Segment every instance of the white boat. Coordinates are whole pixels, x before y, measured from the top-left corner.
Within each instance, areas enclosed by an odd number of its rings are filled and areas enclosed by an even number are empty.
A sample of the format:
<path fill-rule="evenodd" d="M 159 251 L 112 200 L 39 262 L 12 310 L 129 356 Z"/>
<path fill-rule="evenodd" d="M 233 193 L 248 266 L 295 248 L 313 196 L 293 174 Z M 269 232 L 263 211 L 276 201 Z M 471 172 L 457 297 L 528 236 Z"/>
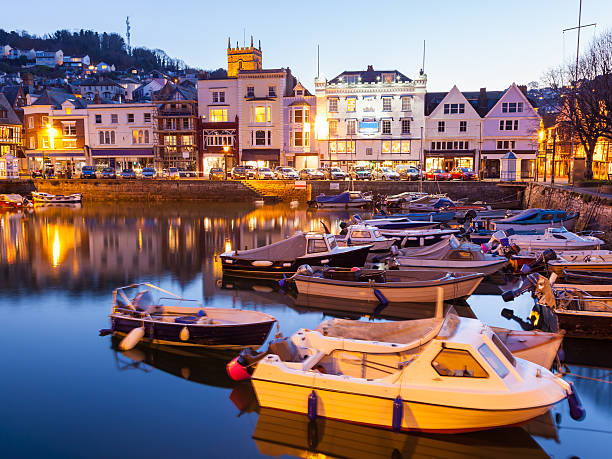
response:
<path fill-rule="evenodd" d="M 308 206 L 316 208 L 341 209 L 366 207 L 372 204 L 372 197 L 364 194 L 359 191 L 346 191 L 336 195 L 328 195 L 322 194 L 316 197 L 312 200 L 308 202 Z"/>
<path fill-rule="evenodd" d="M 82 193 L 76 193 L 69 195 L 55 195 L 47 193 L 41 192 L 32 192 L 32 198 L 34 203 L 54 204 L 57 203 L 80 203 L 82 200 Z"/>
<path fill-rule="evenodd" d="M 369 301 L 385 303 L 399 302 L 404 303 L 434 303 L 437 299 L 437 287 L 443 287 L 443 301 L 469 297 L 482 281 L 484 274 L 478 273 L 470 273 L 456 274 L 447 272 L 401 269 L 403 270 L 373 270 L 363 269 L 351 270 L 339 268 L 330 268 L 315 272 L 309 267 L 301 267 L 293 278 L 299 294 L 328 297 L 341 298 L 358 301 Z"/>
<path fill-rule="evenodd" d="M 543 234 L 517 234 L 507 235 L 502 231 L 498 231 L 491 236 L 490 242 L 485 246 L 488 248 L 497 243 L 506 244 L 515 244 L 523 251 L 535 251 L 540 252 L 546 249 L 553 249 L 557 251 L 597 249 L 604 244 L 604 241 L 594 236 L 583 236 L 573 233 L 562 227 L 560 228 L 548 228 Z"/>
<path fill-rule="evenodd" d="M 481 273 L 488 275 L 495 273 L 504 267 L 508 262 L 507 258 L 494 254 L 484 252 L 480 246 L 466 242 L 460 243 L 452 234 L 450 237 L 428 247 L 400 249 L 389 262 L 390 267 L 402 269 L 408 268 L 467 273 Z"/>
<path fill-rule="evenodd" d="M 26 208 L 30 205 L 26 199 L 22 196 L 18 194 L 0 194 L 0 208 L 19 209 Z"/>
<path fill-rule="evenodd" d="M 612 251 L 608 250 L 581 250 L 577 251 L 564 251 L 557 253 L 557 259 L 547 261 L 549 269 L 558 275 L 563 277 L 563 270 L 570 270 L 608 272 L 612 272 Z"/>
<path fill-rule="evenodd" d="M 343 230 L 344 234 L 336 235 L 335 238 L 339 247 L 343 247 L 365 245 L 371 245 L 370 252 L 387 252 L 395 244 L 396 240 L 392 238 L 387 238 L 383 236 L 378 228 L 365 224 L 356 224 L 347 226 Z"/>
<path fill-rule="evenodd" d="M 419 330 L 410 343 L 403 343 L 407 352 L 389 354 L 389 360 L 382 365 L 370 362 L 371 353 L 385 347 L 396 349 L 399 343 L 356 340 L 342 338 L 332 339 L 301 330 L 296 333 L 293 343 L 296 350 L 282 360 L 279 355 L 269 354 L 259 361 L 253 373 L 252 382 L 260 406 L 306 414 L 312 419 L 322 417 L 401 430 L 415 430 L 444 433 L 481 430 L 520 424 L 547 412 L 556 403 L 572 395 L 572 386 L 539 365 L 514 357 L 500 339 L 486 324 L 474 319 L 458 319 L 450 314 L 444 321 L 440 319 Z"/>
<path fill-rule="evenodd" d="M 430 229 L 381 229 L 380 231 L 382 236 L 389 238 L 393 238 L 398 240 L 398 246 L 402 248 L 407 247 L 419 247 L 430 246 L 447 238 L 451 235 L 459 233 L 459 229 L 442 229 L 432 228 Z"/>
<path fill-rule="evenodd" d="M 492 230 L 507 230 L 512 229 L 517 231 L 530 230 L 545 230 L 552 227 L 563 227 L 572 231 L 580 213 L 569 213 L 563 210 L 531 208 L 505 218 L 491 221 Z"/>

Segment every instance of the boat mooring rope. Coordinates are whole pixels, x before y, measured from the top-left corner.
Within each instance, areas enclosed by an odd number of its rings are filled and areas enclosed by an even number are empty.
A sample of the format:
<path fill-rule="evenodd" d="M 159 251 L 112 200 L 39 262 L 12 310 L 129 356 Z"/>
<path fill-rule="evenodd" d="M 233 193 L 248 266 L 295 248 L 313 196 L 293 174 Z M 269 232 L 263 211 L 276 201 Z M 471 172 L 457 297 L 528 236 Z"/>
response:
<path fill-rule="evenodd" d="M 595 378 L 581 375 L 570 372 L 568 367 L 566 366 L 568 365 L 563 365 L 560 369 L 559 373 L 563 376 L 569 376 L 573 377 L 580 378 L 592 381 L 599 382 L 603 383 L 612 384 L 612 381 L 599 378 Z M 604 376 L 606 377 L 612 374 L 612 371 L 608 373 Z"/>

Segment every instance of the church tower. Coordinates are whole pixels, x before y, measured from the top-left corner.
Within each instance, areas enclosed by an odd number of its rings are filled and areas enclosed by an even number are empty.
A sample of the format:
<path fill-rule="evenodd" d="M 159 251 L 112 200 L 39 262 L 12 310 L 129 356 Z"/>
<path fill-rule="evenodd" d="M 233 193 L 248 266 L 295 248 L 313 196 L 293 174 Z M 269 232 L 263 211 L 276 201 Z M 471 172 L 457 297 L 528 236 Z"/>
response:
<path fill-rule="evenodd" d="M 253 44 L 253 38 L 251 35 L 251 43 L 250 47 L 239 48 L 238 42 L 236 48 L 232 48 L 231 45 L 230 38 L 228 38 L 228 45 L 227 52 L 228 64 L 227 73 L 228 77 L 233 78 L 237 77 L 239 70 L 262 70 L 262 59 L 261 42 L 259 42 L 259 48 L 255 48 Z"/>

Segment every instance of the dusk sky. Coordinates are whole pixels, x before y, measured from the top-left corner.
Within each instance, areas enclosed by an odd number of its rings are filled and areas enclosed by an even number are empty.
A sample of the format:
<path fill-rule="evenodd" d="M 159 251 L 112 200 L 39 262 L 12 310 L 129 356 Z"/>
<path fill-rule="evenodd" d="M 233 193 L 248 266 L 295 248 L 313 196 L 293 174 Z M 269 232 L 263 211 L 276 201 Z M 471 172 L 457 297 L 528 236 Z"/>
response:
<path fill-rule="evenodd" d="M 426 40 L 426 69 L 429 91 L 447 91 L 456 83 L 461 90 L 504 89 L 514 82 L 518 84 L 539 80 L 547 69 L 575 55 L 576 31 L 565 32 L 565 41 L 561 29 L 577 26 L 578 0 L 502 1 L 432 1 L 428 2 L 316 1 L 298 3 L 267 1 L 189 1 L 173 2 L 108 0 L 94 5 L 83 1 L 63 0 L 59 9 L 57 3 L 35 0 L 27 4 L 28 13 L 24 13 L 24 3 L 10 2 L 3 5 L 0 27 L 6 30 L 25 30 L 34 34 L 50 33 L 58 29 L 78 30 L 82 28 L 125 34 L 125 19 L 129 14 L 132 27 L 132 45 L 164 49 L 170 56 L 184 60 L 189 65 L 207 69 L 226 67 L 226 49 L 228 36 L 242 45 L 244 29 L 248 43 L 252 34 L 256 42 L 261 39 L 264 68 L 290 67 L 295 75 L 311 90 L 317 70 L 317 44 L 320 45 L 320 73 L 331 78 L 345 70 L 360 70 L 371 64 L 377 69 L 396 69 L 410 77 L 417 76 L 422 64 L 423 40 Z M 583 0 L 582 24 L 597 23 L 597 27 L 584 28 L 580 42 L 586 46 L 596 33 L 612 27 L 612 2 L 608 0 Z"/>

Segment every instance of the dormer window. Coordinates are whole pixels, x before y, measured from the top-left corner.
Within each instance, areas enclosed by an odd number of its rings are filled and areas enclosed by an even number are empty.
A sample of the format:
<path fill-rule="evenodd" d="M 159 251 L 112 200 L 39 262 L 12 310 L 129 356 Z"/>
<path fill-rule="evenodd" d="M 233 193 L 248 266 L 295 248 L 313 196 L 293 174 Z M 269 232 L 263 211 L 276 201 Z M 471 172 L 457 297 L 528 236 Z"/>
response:
<path fill-rule="evenodd" d="M 357 84 L 359 81 L 359 75 L 353 74 L 355 75 L 347 75 L 345 76 L 345 80 L 347 84 Z"/>
<path fill-rule="evenodd" d="M 295 93 L 296 96 L 303 96 L 303 90 L 296 90 Z"/>
<path fill-rule="evenodd" d="M 386 74 L 382 74 L 382 81 L 385 83 L 393 83 L 395 79 L 395 74 L 393 73 L 384 73 Z"/>

